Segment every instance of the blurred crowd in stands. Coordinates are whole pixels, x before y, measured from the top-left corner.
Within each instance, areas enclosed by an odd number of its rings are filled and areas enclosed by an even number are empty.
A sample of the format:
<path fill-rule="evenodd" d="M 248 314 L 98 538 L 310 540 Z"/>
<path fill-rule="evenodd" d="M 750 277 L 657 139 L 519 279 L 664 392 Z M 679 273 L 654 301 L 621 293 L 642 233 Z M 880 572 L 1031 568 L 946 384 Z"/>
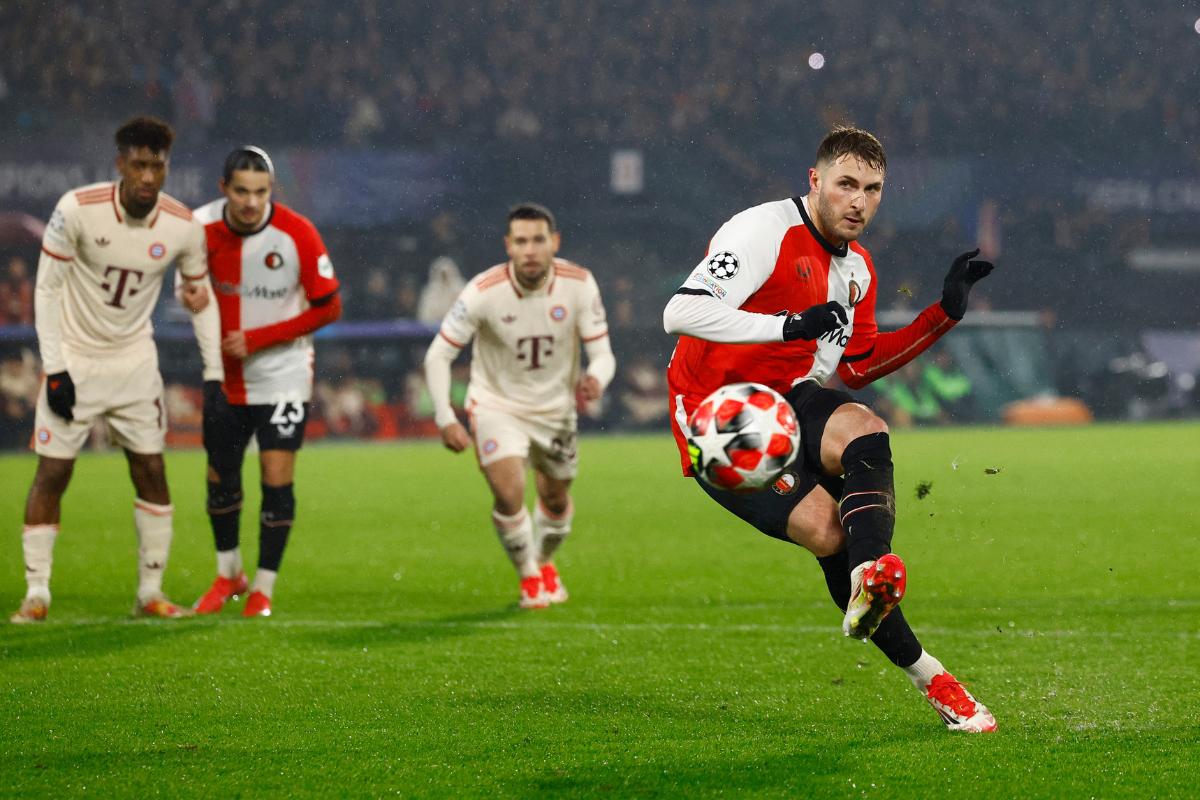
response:
<path fill-rule="evenodd" d="M 282 144 L 446 145 L 486 141 L 636 143 L 649 139 L 710 140 L 717 149 L 791 136 L 799 125 L 820 127 L 848 117 L 917 153 L 1021 152 L 1030 146 L 1102 154 L 1188 143 L 1200 124 L 1191 71 L 1179 67 L 1196 59 L 1195 11 L 1138 1 L 1002 4 L 979 0 L 905 0 L 884 4 L 861 0 L 824 4 L 766 0 L 752 5 L 678 0 L 562 0 L 555 2 L 428 0 L 400 3 L 360 0 L 331 3 L 260 0 L 158 3 L 150 0 L 13 0 L 0 6 L 0 130 L 61 133 L 115 120 L 132 107 L 157 112 L 178 124 L 184 138 L 243 136 L 251 128 L 261 140 Z"/>

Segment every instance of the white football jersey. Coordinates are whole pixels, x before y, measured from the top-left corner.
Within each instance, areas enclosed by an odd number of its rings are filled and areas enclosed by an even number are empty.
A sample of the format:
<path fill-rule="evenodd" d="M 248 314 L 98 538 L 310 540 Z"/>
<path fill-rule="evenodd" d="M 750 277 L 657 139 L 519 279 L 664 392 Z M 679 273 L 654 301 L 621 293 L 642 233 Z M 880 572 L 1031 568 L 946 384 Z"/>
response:
<path fill-rule="evenodd" d="M 156 207 L 143 219 L 131 218 L 121 204 L 116 182 L 97 183 L 66 193 L 59 201 L 45 229 L 38 275 L 38 308 L 37 329 L 45 372 L 53 373 L 67 368 L 62 349 L 84 356 L 116 356 L 153 341 L 151 315 L 159 296 L 164 273 L 173 261 L 182 275 L 189 279 L 203 278 L 207 272 L 203 229 L 187 207 L 160 191 Z"/>
<path fill-rule="evenodd" d="M 580 344 L 607 336 L 606 314 L 596 282 L 589 270 L 557 257 L 545 285 L 536 291 L 527 291 L 517 283 L 509 263 L 498 265 L 471 279 L 443 321 L 439 335 L 456 348 L 463 348 L 474 339 L 467 409 L 477 405 L 520 416 L 535 414 L 575 416 L 574 388 L 580 373 Z"/>

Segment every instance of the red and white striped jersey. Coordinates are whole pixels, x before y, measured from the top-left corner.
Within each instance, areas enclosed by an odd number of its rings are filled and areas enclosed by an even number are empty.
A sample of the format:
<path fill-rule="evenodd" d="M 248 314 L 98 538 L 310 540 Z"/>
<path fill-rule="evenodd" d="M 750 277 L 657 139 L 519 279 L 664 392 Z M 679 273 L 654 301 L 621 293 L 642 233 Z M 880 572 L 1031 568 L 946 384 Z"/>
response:
<path fill-rule="evenodd" d="M 325 246 L 315 226 L 305 217 L 276 202 L 267 209 L 267 222 L 256 232 L 244 235 L 233 230 L 224 219 L 225 199 L 221 198 L 196 210 L 196 217 L 204 224 L 212 283 L 219 306 L 222 336 L 232 331 L 244 331 L 250 355 L 245 360 L 223 356 L 225 375 L 224 389 L 230 403 L 241 405 L 307 401 L 311 398 L 314 354 L 311 335 L 287 336 L 278 334 L 288 322 L 304 314 L 314 302 L 330 298 L 340 287 Z"/>
<path fill-rule="evenodd" d="M 188 279 L 202 279 L 206 273 L 203 231 L 188 208 L 161 191 L 154 209 L 142 219 L 130 217 L 119 201 L 118 183 L 106 182 L 85 186 L 66 193 L 57 204 L 44 232 L 37 279 L 37 331 L 46 373 L 66 370 L 62 347 L 80 355 L 116 356 L 135 346 L 153 343 L 151 317 L 166 269 L 175 261 L 178 272 Z"/>
<path fill-rule="evenodd" d="M 691 473 L 683 429 L 692 410 L 709 394 L 727 383 L 760 382 L 783 394 L 803 380 L 824 384 L 836 371 L 851 388 L 858 388 L 908 362 L 955 324 L 936 303 L 903 330 L 880 334 L 876 322 L 876 275 L 870 253 L 855 241 L 835 246 L 819 233 L 809 215 L 806 198 L 791 198 L 753 207 L 734 216 L 715 233 L 705 257 L 681 286 L 681 292 L 709 295 L 734 309 L 760 315 L 783 315 L 835 300 L 845 308 L 849 323 L 813 341 L 782 341 L 782 320 L 778 329 L 779 340 L 739 344 L 719 343 L 681 334 L 667 371 L 673 426 L 685 474 Z"/>
<path fill-rule="evenodd" d="M 574 416 L 575 410 L 574 388 L 580 374 L 580 344 L 608 336 L 606 314 L 596 281 L 588 269 L 556 257 L 545 285 L 534 292 L 521 287 L 513 276 L 511 262 L 498 265 L 472 278 L 442 322 L 439 335 L 457 349 L 463 348 L 474 339 L 467 402 L 522 417 L 534 414 Z"/>

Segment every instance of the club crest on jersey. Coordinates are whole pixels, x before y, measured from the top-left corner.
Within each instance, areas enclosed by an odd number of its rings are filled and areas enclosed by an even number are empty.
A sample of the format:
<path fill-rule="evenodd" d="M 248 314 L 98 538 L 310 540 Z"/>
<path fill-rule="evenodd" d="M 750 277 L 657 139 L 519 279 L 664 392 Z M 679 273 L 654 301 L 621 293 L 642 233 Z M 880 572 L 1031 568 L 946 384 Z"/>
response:
<path fill-rule="evenodd" d="M 561 305 L 557 305 L 552 307 L 549 313 L 552 319 L 559 322 L 563 321 L 567 316 L 567 309 Z"/>
<path fill-rule="evenodd" d="M 270 251 L 264 258 L 264 264 L 268 269 L 275 270 L 281 268 L 284 264 L 284 258 L 281 253 L 274 251 Z"/>
<path fill-rule="evenodd" d="M 157 260 L 163 258 L 166 254 L 166 246 L 160 242 L 154 242 L 149 248 L 148 253 L 152 258 Z"/>
<path fill-rule="evenodd" d="M 784 496 L 788 495 L 796 491 L 798 484 L 797 475 L 793 472 L 789 470 L 782 473 L 776 481 L 772 485 L 772 489 L 778 494 Z"/>
<path fill-rule="evenodd" d="M 46 444 L 50 442 L 51 438 L 51 433 L 48 429 L 43 427 L 38 429 L 36 436 L 39 443 Z"/>
<path fill-rule="evenodd" d="M 732 252 L 722 251 L 711 256 L 707 262 L 707 271 L 715 278 L 719 280 L 728 280 L 732 278 L 738 273 L 740 266 L 738 258 Z"/>
<path fill-rule="evenodd" d="M 482 449 L 485 454 L 490 454 L 496 451 L 498 447 L 498 442 L 494 439 L 488 439 L 483 444 Z"/>
<path fill-rule="evenodd" d="M 848 305 L 852 307 L 856 305 L 862 298 L 862 291 L 860 286 L 857 281 L 851 280 L 849 283 Z"/>

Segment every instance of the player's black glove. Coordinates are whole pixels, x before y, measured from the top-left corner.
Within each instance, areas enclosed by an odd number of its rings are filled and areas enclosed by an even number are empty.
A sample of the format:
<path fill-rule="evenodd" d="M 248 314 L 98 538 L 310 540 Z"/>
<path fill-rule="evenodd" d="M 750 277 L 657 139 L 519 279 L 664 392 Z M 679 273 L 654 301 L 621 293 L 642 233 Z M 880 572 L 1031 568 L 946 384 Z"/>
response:
<path fill-rule="evenodd" d="M 206 380 L 203 385 L 203 417 L 207 419 L 218 414 L 228 406 L 228 401 L 223 391 L 221 381 L 215 380 Z"/>
<path fill-rule="evenodd" d="M 959 255 L 954 261 L 944 281 L 943 293 L 941 304 L 948 317 L 960 321 L 966 313 L 969 290 L 977 281 L 985 277 L 993 270 L 994 266 L 990 261 L 973 260 L 981 251 L 977 249 Z"/>
<path fill-rule="evenodd" d="M 848 316 L 842 305 L 836 301 L 831 301 L 824 304 L 816 305 L 802 312 L 788 315 L 783 324 L 783 341 L 791 341 L 798 339 L 813 340 L 848 323 Z"/>
<path fill-rule="evenodd" d="M 63 371 L 47 376 L 47 399 L 50 409 L 59 416 L 69 421 L 73 421 L 73 407 L 76 401 L 75 388 L 72 380 L 68 372 Z"/>

